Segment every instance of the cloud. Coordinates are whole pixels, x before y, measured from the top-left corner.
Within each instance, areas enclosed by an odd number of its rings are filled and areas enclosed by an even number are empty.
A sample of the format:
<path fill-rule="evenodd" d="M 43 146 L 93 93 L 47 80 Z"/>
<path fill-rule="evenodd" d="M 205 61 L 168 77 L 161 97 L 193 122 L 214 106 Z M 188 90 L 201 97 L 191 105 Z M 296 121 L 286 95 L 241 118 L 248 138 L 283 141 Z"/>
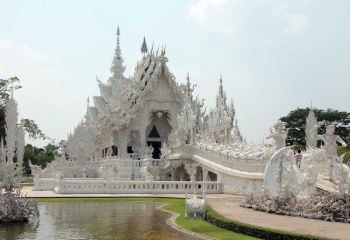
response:
<path fill-rule="evenodd" d="M 309 21 L 307 16 L 302 14 L 286 14 L 286 18 L 290 21 L 287 22 L 289 22 L 286 28 L 285 29 L 285 33 L 289 35 L 297 35 L 307 31 L 307 30 L 309 27 Z"/>
<path fill-rule="evenodd" d="M 39 77 L 57 75 L 57 68 L 53 67 L 49 60 L 45 55 L 34 50 L 28 46 L 22 43 L 18 43 L 5 39 L 0 39 L 0 69 L 2 78 L 6 78 L 14 76 L 25 76 L 34 80 Z"/>
<path fill-rule="evenodd" d="M 233 1 L 230 3 L 225 0 L 198 0 L 194 5 L 190 6 L 188 14 L 189 18 L 190 19 L 194 20 L 201 30 L 221 32 L 230 37 L 235 37 L 237 30 L 238 25 L 236 25 L 232 18 L 237 12 L 233 11 L 236 9 L 238 10 L 238 1 Z M 228 8 L 228 5 L 236 6 L 236 8 Z"/>
<path fill-rule="evenodd" d="M 287 5 L 269 1 L 261 2 L 245 0 L 199 0 L 189 7 L 188 14 L 188 19 L 194 21 L 201 30 L 221 33 L 232 40 L 249 41 L 270 42 L 273 38 L 278 39 L 282 36 L 294 36 L 307 31 L 309 24 L 309 20 L 307 16 L 303 14 L 294 14 Z"/>

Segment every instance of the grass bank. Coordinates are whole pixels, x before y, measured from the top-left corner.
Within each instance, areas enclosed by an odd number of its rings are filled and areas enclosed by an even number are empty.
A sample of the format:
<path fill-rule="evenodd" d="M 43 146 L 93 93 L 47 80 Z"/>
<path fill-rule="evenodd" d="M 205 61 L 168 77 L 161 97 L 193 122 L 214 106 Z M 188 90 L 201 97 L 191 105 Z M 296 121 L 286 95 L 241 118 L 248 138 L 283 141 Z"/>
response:
<path fill-rule="evenodd" d="M 167 204 L 164 208 L 171 211 L 179 214 L 179 215 L 175 222 L 179 226 L 185 229 L 202 235 L 220 240 L 236 240 L 240 239 L 244 240 L 259 239 L 253 237 L 221 228 L 203 220 L 193 219 L 186 219 L 184 214 L 185 208 L 185 204 L 184 199 L 164 198 L 135 198 L 129 197 L 131 198 L 36 198 L 35 200 L 38 202 L 79 202 L 77 203 L 88 202 L 100 201 L 111 202 L 159 202 Z"/>

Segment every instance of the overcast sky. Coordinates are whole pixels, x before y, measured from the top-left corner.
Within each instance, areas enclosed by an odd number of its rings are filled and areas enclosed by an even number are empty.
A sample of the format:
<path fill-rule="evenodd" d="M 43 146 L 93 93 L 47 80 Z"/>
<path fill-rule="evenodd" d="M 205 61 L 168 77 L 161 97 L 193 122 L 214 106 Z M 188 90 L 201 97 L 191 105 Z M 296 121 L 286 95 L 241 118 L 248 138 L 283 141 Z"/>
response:
<path fill-rule="evenodd" d="M 213 105 L 218 89 L 219 78 L 221 73 L 228 99 L 233 98 L 236 110 L 236 115 L 242 133 L 248 142 L 261 143 L 271 125 L 281 117 L 297 107 L 309 107 L 312 101 L 315 107 L 324 109 L 329 108 L 350 112 L 350 1 L 323 0 L 293 1 L 208 0 L 140 1 L 63 1 L 10 1 L 0 0 L 0 78 L 19 77 L 23 88 L 14 93 L 19 105 L 20 116 L 35 120 L 48 136 L 57 140 L 64 139 L 85 114 L 87 97 L 99 94 L 95 76 L 107 80 L 116 42 L 116 29 L 119 24 L 121 31 L 121 46 L 126 68 L 126 76 L 133 74 L 134 68 L 141 55 L 140 48 L 144 35 L 149 45 L 166 45 L 169 66 L 179 82 L 184 82 L 188 71 L 193 83 L 197 85 L 196 91 L 209 107 Z"/>

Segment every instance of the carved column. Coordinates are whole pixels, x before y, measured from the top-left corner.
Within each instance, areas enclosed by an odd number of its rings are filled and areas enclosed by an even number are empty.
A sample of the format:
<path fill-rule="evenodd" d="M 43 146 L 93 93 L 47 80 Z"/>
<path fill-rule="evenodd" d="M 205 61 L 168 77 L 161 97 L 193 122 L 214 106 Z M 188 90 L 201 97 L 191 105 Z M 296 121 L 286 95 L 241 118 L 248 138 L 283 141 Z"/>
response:
<path fill-rule="evenodd" d="M 126 158 L 127 156 L 127 132 L 125 128 L 120 130 L 120 154 L 121 158 Z"/>
<path fill-rule="evenodd" d="M 204 168 L 202 168 L 203 170 L 203 181 L 207 181 L 208 177 L 208 170 Z"/>
<path fill-rule="evenodd" d="M 140 145 L 141 143 L 140 149 L 140 153 L 142 158 L 145 158 L 147 152 L 145 146 L 147 145 L 146 140 L 146 129 L 144 125 L 139 129 L 140 141 Z"/>
<path fill-rule="evenodd" d="M 171 181 L 175 181 L 175 177 L 176 169 L 177 168 L 173 167 L 171 169 Z"/>

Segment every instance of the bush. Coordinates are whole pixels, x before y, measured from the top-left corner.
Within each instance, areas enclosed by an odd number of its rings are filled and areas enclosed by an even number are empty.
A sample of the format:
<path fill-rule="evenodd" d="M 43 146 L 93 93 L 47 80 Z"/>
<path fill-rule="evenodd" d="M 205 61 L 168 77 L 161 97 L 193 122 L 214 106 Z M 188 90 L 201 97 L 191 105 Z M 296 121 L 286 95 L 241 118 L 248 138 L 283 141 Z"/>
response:
<path fill-rule="evenodd" d="M 350 146 L 348 145 L 347 147 L 339 146 L 337 146 L 337 151 L 339 155 L 343 155 L 344 154 L 343 164 L 344 163 L 350 165 Z"/>

